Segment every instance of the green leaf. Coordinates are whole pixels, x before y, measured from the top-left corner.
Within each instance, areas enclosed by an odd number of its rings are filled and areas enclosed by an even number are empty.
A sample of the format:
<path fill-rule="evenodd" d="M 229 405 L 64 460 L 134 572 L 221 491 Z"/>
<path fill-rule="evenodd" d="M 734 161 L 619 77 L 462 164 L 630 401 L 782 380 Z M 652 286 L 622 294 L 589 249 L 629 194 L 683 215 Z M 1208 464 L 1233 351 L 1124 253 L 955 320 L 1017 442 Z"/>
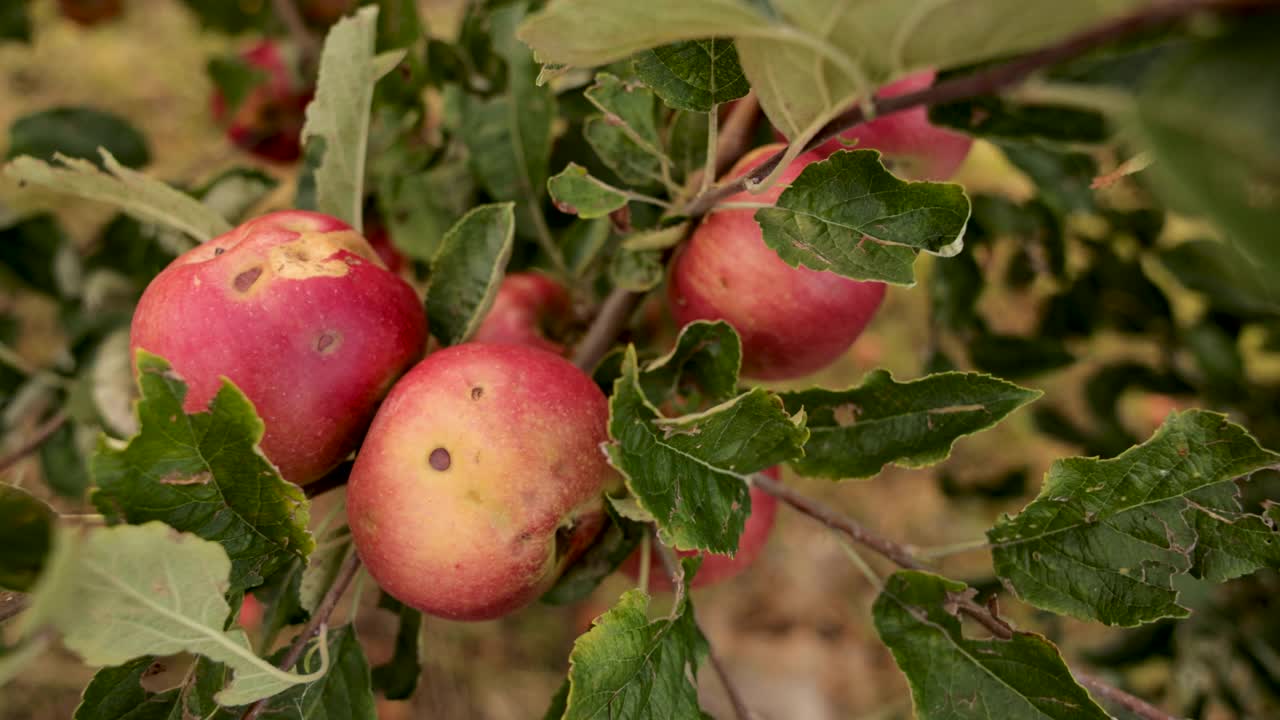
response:
<path fill-rule="evenodd" d="M 741 342 L 736 330 L 726 322 L 699 320 L 688 324 L 681 329 L 675 345 L 669 353 L 648 363 L 641 374 L 640 382 L 650 403 L 659 405 L 678 392 L 682 384 L 690 381 L 697 386 L 705 398 L 717 402 L 729 399 L 738 393 L 738 376 L 741 365 Z"/>
<path fill-rule="evenodd" d="M 30 157 L 17 158 L 4 165 L 5 174 L 20 184 L 29 183 L 63 194 L 113 205 L 141 221 L 155 223 L 179 230 L 202 242 L 229 231 L 232 227 L 225 219 L 196 199 L 160 181 L 124 167 L 105 151 L 100 151 L 107 172 L 100 171 L 93 163 L 71 158 L 59 157 L 55 166 Z"/>
<path fill-rule="evenodd" d="M 610 223 L 607 219 L 584 220 L 578 219 L 563 232 L 559 240 L 559 245 L 569 270 L 577 277 L 582 277 L 591 267 L 608 242 L 611 232 Z"/>
<path fill-rule="evenodd" d="M 1041 392 L 1023 388 L 991 376 L 973 373 L 945 372 L 900 384 L 885 370 L 874 370 L 859 387 L 842 391 L 815 389 L 780 394 L 789 413 L 806 412 L 811 435 L 803 457 L 791 463 L 803 475 L 837 479 L 872 477 L 889 463 L 912 468 L 928 466 L 946 459 L 957 439 L 992 427 L 1014 411 L 1041 396 Z"/>
<path fill-rule="evenodd" d="M 465 163 L 460 161 L 448 160 L 421 172 L 387 177 L 378 198 L 383 216 L 389 227 L 390 238 L 397 250 L 411 258 L 428 263 L 434 258 L 447 231 L 472 205 L 472 198 L 475 192 L 474 181 Z"/>
<path fill-rule="evenodd" d="M 710 139 L 709 132 L 710 114 L 687 111 L 674 111 L 670 116 L 665 129 L 665 148 L 673 163 L 678 181 L 686 181 L 694 172 L 705 170 L 707 153 Z"/>
<path fill-rule="evenodd" d="M 83 692 L 81 701 L 74 714 L 73 720 L 166 720 L 179 701 L 179 689 L 175 688 L 161 693 L 149 692 L 141 686 L 141 681 L 157 663 L 155 657 L 147 655 L 118 666 L 104 668 L 98 671 Z"/>
<path fill-rule="evenodd" d="M 468 150 L 473 171 L 482 187 L 497 201 L 517 201 L 522 225 L 542 223 L 540 206 L 548 175 L 557 102 L 551 88 L 536 85 L 538 70 L 528 49 L 514 39 L 514 30 L 526 12 L 525 3 L 518 2 L 494 10 L 490 19 L 493 46 L 507 64 L 506 90 L 486 99 L 468 95 L 462 97 L 460 134 Z"/>
<path fill-rule="evenodd" d="M 232 682 L 217 694 L 218 703 L 235 706 L 279 693 L 294 684 L 313 681 L 324 672 L 302 675 L 286 672 L 254 654 L 243 630 L 222 630 L 231 609 L 223 597 L 228 590 L 231 564 L 222 546 L 156 522 L 94 529 L 82 533 L 70 528 L 59 533 L 55 557 L 33 592 L 32 605 L 23 618 L 26 633 L 48 624 L 61 632 L 63 644 L 92 665 L 119 665 L 143 656 L 193 652 L 229 666 L 235 673 Z"/>
<path fill-rule="evenodd" d="M 264 577 L 296 558 L 306 559 L 315 543 L 307 529 L 309 509 L 301 488 L 283 480 L 257 447 L 264 428 L 250 401 L 227 380 L 205 411 L 188 415 L 181 408 L 188 389 L 164 359 L 139 350 L 137 357 L 138 380 L 142 396 L 136 408 L 142 429 L 122 448 L 102 439 L 90 466 L 97 487 L 91 499 L 110 522 L 142 523 L 157 520 L 225 546 L 232 563 L 231 591 L 243 590 L 260 584 Z"/>
<path fill-rule="evenodd" d="M 494 301 L 514 245 L 515 218 L 513 202 L 477 206 L 462 217 L 446 234 L 432 265 L 432 279 L 427 295 L 426 304 L 431 332 L 446 345 L 454 345 L 466 341 L 478 328 Z"/>
<path fill-rule="evenodd" d="M 1094 110 L 1065 105 L 1020 102 L 996 95 L 987 95 L 932 106 L 929 110 L 929 120 L 932 124 L 951 127 L 975 136 L 1019 140 L 1038 139 L 1064 143 L 1103 143 L 1110 137 L 1110 130 L 1103 115 Z"/>
<path fill-rule="evenodd" d="M 9 2 L 0 7 L 0 42 L 8 40 L 19 41 L 29 43 L 31 36 L 31 24 L 28 12 L 29 0 L 22 0 L 18 2 Z"/>
<path fill-rule="evenodd" d="M 684 593 L 680 594 L 668 617 L 650 621 L 648 615 L 650 597 L 638 589 L 624 594 L 612 609 L 594 621 L 592 629 L 577 639 L 570 655 L 569 688 L 563 720 L 583 720 L 605 717 L 633 720 L 708 720 L 708 716 L 700 710 L 693 678 L 710 650 L 696 622 L 691 602 Z"/>
<path fill-rule="evenodd" d="M 31 156 L 48 162 L 58 155 L 92 162 L 103 168 L 97 149 L 103 148 L 127 168 L 139 168 L 149 163 L 151 158 L 145 137 L 126 120 L 114 114 L 88 107 L 58 107 L 19 117 L 10 127 L 8 157 Z"/>
<path fill-rule="evenodd" d="M 910 684 L 915 714 L 921 720 L 999 718 L 1003 720 L 1105 720 L 1109 717 L 1074 679 L 1056 647 L 1040 635 L 1017 631 L 1010 640 L 976 640 L 964 637 L 960 620 L 952 609 L 956 601 L 973 594 L 965 585 L 933 574 L 914 571 L 898 571 L 891 576 L 872 607 L 876 629 Z"/>
<path fill-rule="evenodd" d="M 610 263 L 609 272 L 610 279 L 615 287 L 638 293 L 647 292 L 661 284 L 665 271 L 660 250 L 634 250 L 620 249 L 613 256 Z"/>
<path fill-rule="evenodd" d="M 981 333 L 970 340 L 968 347 L 971 361 L 979 369 L 998 376 L 1014 379 L 1030 377 L 1061 368 L 1074 362 L 1075 358 L 1059 339 L 1052 337 L 1024 337 L 1012 335 Z"/>
<path fill-rule="evenodd" d="M 613 574 L 632 553 L 648 530 L 647 526 L 624 517 L 615 510 L 613 503 L 607 503 L 606 508 L 608 522 L 592 545 L 560 575 L 555 584 L 539 598 L 542 602 L 553 605 L 569 605 L 586 599 L 604 579 Z"/>
<path fill-rule="evenodd" d="M 688 229 L 688 223 L 681 223 L 654 230 L 635 233 L 626 237 L 621 243 L 621 247 L 626 250 L 636 251 L 647 250 L 664 250 L 678 245 L 686 236 Z"/>
<path fill-rule="evenodd" d="M 272 8 L 270 3 L 255 4 L 234 2 L 230 4 L 224 0 L 183 0 L 184 4 L 194 12 L 203 26 L 231 34 L 241 33 L 252 29 L 263 30 L 272 20 Z"/>
<path fill-rule="evenodd" d="M 789 265 L 829 271 L 858 280 L 878 280 L 905 285 L 914 284 L 913 264 L 917 250 L 921 250 L 946 257 L 959 253 L 971 206 L 960 185 L 928 182 L 905 182 L 895 177 L 884 167 L 878 150 L 840 151 L 824 161 L 810 164 L 779 198 L 775 207 L 757 210 L 755 217 L 763 229 L 764 241 Z"/>
<path fill-rule="evenodd" d="M 0 289 L 18 288 L 36 291 L 55 298 L 62 297 L 67 290 L 59 280 L 57 269 L 58 258 L 68 251 L 74 254 L 75 250 L 54 215 L 42 213 L 0 229 Z"/>
<path fill-rule="evenodd" d="M 1263 567 L 1280 567 L 1280 539 L 1261 517 L 1241 513 L 1234 480 L 1280 462 L 1280 455 L 1263 449 L 1243 429 L 1215 413 L 1194 410 L 1171 416 L 1150 440 L 1111 460 L 1073 458 L 1057 461 L 1048 472 L 1041 494 L 1016 517 L 1004 516 L 989 533 L 996 571 L 1023 600 L 1047 610 L 1113 625 L 1131 626 L 1165 617 L 1185 617 L 1189 611 L 1178 604 L 1172 578 L 1185 572 L 1219 582 Z"/>
<path fill-rule="evenodd" d="M 0 587 L 18 591 L 28 591 L 36 580 L 49 554 L 56 515 L 49 506 L 23 490 L 11 485 L 0 483 L 0 546 L 5 549 L 0 555 Z"/>
<path fill-rule="evenodd" d="M 613 187 L 589 175 L 586 169 L 572 162 L 560 173 L 548 180 L 548 189 L 557 209 L 567 214 L 577 215 L 584 219 L 592 219 L 606 216 L 610 213 L 625 206 L 629 198 L 628 194 Z"/>
<path fill-rule="evenodd" d="M 1034 142 L 1010 141 L 1000 141 L 996 143 L 1010 162 L 1029 176 L 1039 190 L 1041 200 L 1054 211 L 1062 215 L 1075 211 L 1088 211 L 1093 209 L 1095 204 L 1092 182 L 1099 174 L 1097 164 L 1091 155 L 1079 152 L 1067 152 L 1043 146 Z"/>
<path fill-rule="evenodd" d="M 265 720 L 377 720 L 376 701 L 373 692 L 368 663 L 353 626 L 347 625 L 329 631 L 327 644 L 329 659 L 328 672 L 312 682 L 292 687 L 269 700 L 265 709 L 259 717 Z M 324 668 L 318 657 L 304 655 L 295 667 L 296 673 L 317 674 Z M 282 649 L 271 658 L 273 663 L 281 662 L 287 649 Z"/>
<path fill-rule="evenodd" d="M 397 613 L 399 622 L 395 640 L 393 656 L 385 663 L 372 669 L 373 688 L 381 691 L 388 700 L 402 700 L 412 697 L 422 673 L 421 663 L 419 658 L 421 629 L 423 614 L 416 609 L 405 606 L 384 592 L 379 599 L 379 607 Z"/>
<path fill-rule="evenodd" d="M 221 172 L 192 192 L 202 203 L 230 221 L 237 223 L 247 220 L 251 210 L 260 203 L 278 187 L 279 180 L 254 167 L 232 167 Z"/>
<path fill-rule="evenodd" d="M 1275 72 L 1257 75 L 1252 71 L 1275 56 L 1273 40 L 1280 27 L 1274 16 L 1259 16 L 1219 36 L 1188 45 L 1153 73 L 1138 97 L 1136 120 L 1156 162 L 1152 166 L 1157 189 L 1178 208 L 1207 216 L 1221 229 L 1225 237 L 1264 268 L 1270 283 L 1280 271 L 1280 247 L 1275 243 L 1274 230 L 1280 220 L 1280 140 L 1275 132 L 1274 119 L 1280 111 L 1280 79 Z"/>
<path fill-rule="evenodd" d="M 358 231 L 362 230 L 366 154 L 370 123 L 370 110 L 374 86 L 379 79 L 393 68 L 402 53 L 389 56 L 374 56 L 378 7 L 366 6 L 336 23 L 329 31 L 322 50 L 315 98 L 307 107 L 302 139 L 308 145 L 312 138 L 323 138 L 325 142 L 323 157 L 315 171 L 316 209 L 345 221 Z"/>
<path fill-rule="evenodd" d="M 239 55 L 231 55 L 213 57 L 206 63 L 206 71 L 213 84 L 215 91 L 225 104 L 225 117 L 232 117 L 254 89 L 268 81 L 269 77 L 266 71 L 251 64 Z"/>
<path fill-rule="evenodd" d="M 977 302 L 986 286 L 982 272 L 972 252 L 963 252 L 952 258 L 938 258 L 933 262 L 929 276 L 929 287 L 932 317 L 940 326 L 954 330 L 961 330 L 972 326 L 978 321 Z"/>
<path fill-rule="evenodd" d="M 76 439 L 76 427 L 72 422 L 62 426 L 40 446 L 39 452 L 43 476 L 47 485 L 59 496 L 82 501 L 91 483 L 85 455 Z"/>
<path fill-rule="evenodd" d="M 613 442 L 606 447 L 612 465 L 624 474 L 627 487 L 643 509 L 656 517 L 663 542 L 683 550 L 695 549 L 732 554 L 736 549 L 746 516 L 750 513 L 747 475 L 800 455 L 808 434 L 803 413 L 788 414 L 777 397 L 758 387 L 706 411 L 676 418 L 663 418 L 644 395 L 634 348 L 627 351 L 610 403 L 610 436 Z"/>
<path fill-rule="evenodd" d="M 659 47 L 640 53 L 635 60 L 636 73 L 669 107 L 707 114 L 716 106 L 743 97 L 751 88 L 742 70 L 733 41 L 724 39 L 704 39 L 676 43 Z"/>
<path fill-rule="evenodd" d="M 1187 288 L 1205 295 L 1211 306 L 1229 313 L 1248 317 L 1280 315 L 1280 295 L 1275 286 L 1266 283 L 1260 271 L 1229 244 L 1207 240 L 1194 240 L 1160 250 L 1158 256 L 1162 264 Z"/>
<path fill-rule="evenodd" d="M 343 525 L 327 531 L 323 531 L 315 549 L 302 570 L 298 586 L 298 599 L 300 608 L 308 613 L 314 612 L 318 607 L 324 595 L 333 584 L 342 565 L 352 551 L 352 542 L 349 526 Z"/>

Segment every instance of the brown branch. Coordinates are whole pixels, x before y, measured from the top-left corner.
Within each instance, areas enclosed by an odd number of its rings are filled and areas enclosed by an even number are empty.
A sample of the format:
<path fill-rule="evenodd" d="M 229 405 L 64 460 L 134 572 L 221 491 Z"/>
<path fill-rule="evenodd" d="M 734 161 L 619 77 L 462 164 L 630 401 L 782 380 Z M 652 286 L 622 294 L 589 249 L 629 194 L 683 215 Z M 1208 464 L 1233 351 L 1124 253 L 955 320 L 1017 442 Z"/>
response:
<path fill-rule="evenodd" d="M 1073 35 L 1061 42 L 1024 55 L 1010 61 L 938 83 L 924 90 L 870 102 L 873 114 L 868 116 L 859 104 L 826 124 L 804 147 L 804 152 L 814 149 L 870 117 L 878 117 L 922 106 L 930 106 L 989 94 L 1023 82 L 1036 71 L 1079 57 L 1113 42 L 1178 22 L 1202 13 L 1248 14 L 1278 9 L 1275 0 L 1171 0 L 1155 3 L 1140 11 Z M 704 215 L 722 200 L 745 189 L 748 182 L 757 183 L 768 177 L 783 157 L 784 151 L 777 153 L 749 174 L 719 186 L 697 198 L 685 209 L 685 214 L 695 218 Z"/>
<path fill-rule="evenodd" d="M 574 350 L 573 363 L 586 372 L 591 372 L 612 346 L 621 332 L 626 327 L 631 316 L 639 305 L 644 294 L 619 288 L 615 288 L 602 303 L 598 312 L 585 334 Z"/>
<path fill-rule="evenodd" d="M 68 415 L 64 412 L 60 411 L 50 418 L 37 428 L 32 436 L 16 449 L 0 458 L 0 472 L 4 472 L 30 454 L 37 450 L 57 432 L 69 419 Z"/>
<path fill-rule="evenodd" d="M 314 72 L 321 50 L 321 44 L 308 27 L 294 0 L 272 0 L 272 6 L 274 14 L 284 25 L 290 36 L 301 52 L 304 59 L 304 65 L 307 73 Z"/>
<path fill-rule="evenodd" d="M 745 702 L 718 655 L 704 633 L 709 661 L 728 697 L 738 720 L 751 720 L 751 713 Z M 655 532 L 652 538 L 652 543 L 673 586 L 677 588 L 681 587 L 681 570 L 674 552 L 660 540 Z M 690 610 L 695 626 L 698 625 L 695 609 L 691 605 Z M 688 592 L 687 587 L 683 592 Z"/>
<path fill-rule="evenodd" d="M 1173 716 L 1139 698 L 1117 688 L 1088 673 L 1077 671 L 1073 673 L 1076 680 L 1092 694 L 1124 708 L 1135 715 L 1146 720 L 1176 720 Z"/>
<path fill-rule="evenodd" d="M 306 626 L 293 642 L 285 656 L 278 666 L 282 670 L 291 671 L 302 656 L 310 640 L 326 627 L 341 598 L 354 579 L 361 565 L 358 554 L 353 549 L 339 570 L 333 584 L 324 595 Z M 265 709 L 271 697 L 258 700 L 249 707 L 242 716 L 241 720 L 255 720 Z"/>
<path fill-rule="evenodd" d="M 16 616 L 25 610 L 29 604 L 29 598 L 25 594 L 16 592 L 4 591 L 0 591 L 0 624 Z"/>

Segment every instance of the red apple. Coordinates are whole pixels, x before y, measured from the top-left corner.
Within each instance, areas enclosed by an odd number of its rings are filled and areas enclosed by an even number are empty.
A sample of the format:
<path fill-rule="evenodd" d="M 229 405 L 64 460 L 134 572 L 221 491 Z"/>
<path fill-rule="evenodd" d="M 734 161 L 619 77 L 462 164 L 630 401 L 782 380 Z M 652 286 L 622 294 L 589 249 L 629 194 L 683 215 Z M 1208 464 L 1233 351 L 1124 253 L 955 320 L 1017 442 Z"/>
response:
<path fill-rule="evenodd" d="M 565 288 L 554 280 L 538 272 L 521 272 L 507 275 L 503 280 L 493 305 L 473 338 L 477 342 L 520 344 L 543 349 L 558 354 L 563 354 L 565 347 L 548 338 L 548 329 L 566 325 L 571 321 L 571 300 Z"/>
<path fill-rule="evenodd" d="M 734 556 L 706 553 L 702 564 L 692 583 L 692 587 L 697 588 L 712 585 L 736 576 L 753 564 L 762 551 L 770 535 L 775 522 L 777 503 L 776 497 L 753 486 L 750 491 L 751 512 L 746 521 L 739 543 L 738 551 Z M 650 557 L 649 588 L 653 591 L 671 591 L 673 586 L 663 563 L 655 550 Z M 622 570 L 633 579 L 638 579 L 639 575 L 641 551 L 637 550 L 622 564 Z M 767 470 L 762 473 L 776 480 L 780 473 L 776 467 Z M 676 555 L 683 557 L 696 555 L 697 551 L 679 551 Z"/>
<path fill-rule="evenodd" d="M 83 26 L 87 27 L 118 18 L 123 12 L 123 0 L 59 0 L 60 11 L 63 16 Z"/>
<path fill-rule="evenodd" d="M 832 139 L 814 151 L 824 158 L 841 149 L 848 149 L 848 143 L 855 143 L 852 149 L 875 149 L 881 151 L 885 163 L 896 174 L 912 180 L 945 180 L 953 176 L 964 161 L 972 145 L 972 138 L 962 133 L 932 125 L 929 121 L 927 107 L 919 106 L 862 123 L 842 133 L 839 139 Z M 875 95 L 882 99 L 925 90 L 934 83 L 935 71 L 929 70 L 908 75 L 881 88 Z"/>
<path fill-rule="evenodd" d="M 246 594 L 243 598 L 240 610 L 237 619 L 238 624 L 247 631 L 251 632 L 255 632 L 260 629 L 264 616 L 265 609 L 261 602 L 252 594 Z"/>
<path fill-rule="evenodd" d="M 426 320 L 415 290 L 383 267 L 365 239 L 341 221 L 318 213 L 287 211 L 264 215 L 183 254 L 152 280 L 137 306 L 131 326 L 131 351 L 143 349 L 166 358 L 189 386 L 183 409 L 190 413 L 205 409 L 227 377 L 253 402 L 265 425 L 261 448 L 286 479 L 302 485 L 319 477 L 343 460 L 356 447 L 378 404 L 396 379 L 422 355 L 426 339 Z"/>
<path fill-rule="evenodd" d="M 220 122 L 227 124 L 229 138 L 239 147 L 266 160 L 285 163 L 296 161 L 301 155 L 300 135 L 305 121 L 305 110 L 313 95 L 313 90 L 302 86 L 290 70 L 278 45 L 268 40 L 254 46 L 242 54 L 242 61 L 268 75 L 266 80 L 252 89 L 232 115 L 228 111 L 226 99 L 216 91 L 212 100 L 214 116 Z"/>
<path fill-rule="evenodd" d="M 466 343 L 432 353 L 398 382 L 377 415 L 357 457 L 348 488 L 348 516 L 355 545 L 368 570 L 382 588 L 405 604 L 440 617 L 464 620 L 496 619 L 529 603 L 547 590 L 565 567 L 589 545 L 604 523 L 604 493 L 618 482 L 599 445 L 607 440 L 607 399 L 588 376 L 566 360 L 545 350 L 510 344 Z"/>
<path fill-rule="evenodd" d="M 365 233 L 369 243 L 384 265 L 392 272 L 399 275 L 406 265 L 406 259 L 393 244 L 388 230 L 385 224 L 371 220 L 366 222 Z"/>
<path fill-rule="evenodd" d="M 859 282 L 828 272 L 790 266 L 763 242 L 762 233 L 751 209 L 717 210 L 705 218 L 675 260 L 668 284 L 669 303 L 676 321 L 682 326 L 697 319 L 724 320 L 735 326 L 742 339 L 742 374 L 746 377 L 768 380 L 802 377 L 830 365 L 847 350 L 864 329 L 882 302 L 886 286 L 877 282 Z M 773 203 L 806 165 L 820 159 L 815 153 L 805 153 L 785 169 L 778 184 L 757 196 L 745 192 L 729 197 L 726 202 Z M 784 146 L 774 145 L 757 149 L 743 158 L 729 174 L 732 178 L 747 173 Z"/>

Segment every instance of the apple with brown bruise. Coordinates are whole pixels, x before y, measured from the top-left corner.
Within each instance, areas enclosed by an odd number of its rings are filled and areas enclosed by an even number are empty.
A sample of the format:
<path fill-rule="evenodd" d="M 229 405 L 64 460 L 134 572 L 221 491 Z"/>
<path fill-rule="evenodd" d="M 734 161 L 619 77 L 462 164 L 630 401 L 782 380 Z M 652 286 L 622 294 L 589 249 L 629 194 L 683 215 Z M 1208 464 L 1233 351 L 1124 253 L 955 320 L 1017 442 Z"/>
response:
<path fill-rule="evenodd" d="M 397 378 L 423 355 L 427 325 L 418 296 L 408 284 L 385 269 L 365 239 L 340 220 L 317 213 L 287 210 L 256 218 L 179 256 L 148 285 L 135 312 L 130 333 L 131 353 L 141 348 L 165 358 L 189 387 L 183 408 L 190 413 L 204 410 L 227 377 L 252 401 L 266 428 L 260 447 L 287 480 L 301 485 L 316 479 L 342 461 L 357 445 L 377 406 Z"/>
<path fill-rule="evenodd" d="M 788 379 L 808 375 L 831 364 L 850 347 L 869 322 L 883 300 L 886 286 L 877 282 L 859 282 L 830 272 L 790 266 L 763 242 L 762 231 L 751 209 L 716 210 L 705 218 L 675 260 L 668 284 L 669 305 L 679 326 L 697 320 L 725 320 L 735 327 L 742 339 L 742 376 L 764 380 Z M 757 196 L 743 191 L 725 201 L 772 204 L 809 163 L 821 160 L 815 153 L 804 153 L 788 166 L 775 186 Z M 730 178 L 746 174 L 785 146 L 763 146 L 744 157 L 729 173 Z"/>
<path fill-rule="evenodd" d="M 859 124 L 820 146 L 814 151 L 824 158 L 841 149 L 875 149 L 881 151 L 886 166 L 897 175 L 912 180 L 946 180 L 953 176 L 966 159 L 973 142 L 970 136 L 929 123 L 927 106 L 918 106 Z M 910 74 L 879 89 L 876 98 L 889 98 L 925 90 L 933 84 L 936 74 L 930 70 Z"/>
<path fill-rule="evenodd" d="M 558 354 L 564 354 L 565 347 L 549 338 L 548 330 L 562 329 L 571 323 L 571 301 L 568 293 L 560 283 L 538 272 L 521 272 L 508 275 L 503 279 L 493 305 L 472 339 L 477 342 L 520 344 L 543 349 Z"/>
<path fill-rule="evenodd" d="M 703 561 L 691 584 L 693 588 L 707 587 L 729 579 L 743 572 L 753 564 L 762 552 L 774 527 L 778 502 L 776 497 L 753 486 L 750 490 L 751 512 L 744 525 L 737 552 L 733 555 L 705 553 Z M 673 587 L 671 580 L 655 548 L 650 554 L 649 587 L 651 591 L 671 591 Z M 641 551 L 637 550 L 621 566 L 622 571 L 633 579 L 639 579 Z M 762 472 L 775 480 L 779 479 L 779 470 L 775 467 Z M 678 551 L 676 556 L 685 557 L 697 555 L 697 551 Z"/>
<path fill-rule="evenodd" d="M 227 135 L 234 144 L 260 158 L 279 163 L 290 163 L 299 159 L 302 152 L 300 137 L 305 121 L 305 110 L 314 94 L 313 90 L 304 86 L 289 69 L 279 45 L 267 39 L 241 53 L 241 59 L 251 67 L 265 74 L 266 78 L 251 90 L 238 107 L 231 111 L 223 94 L 215 92 L 212 99 L 214 118 L 227 126 Z"/>
<path fill-rule="evenodd" d="M 406 604 L 436 616 L 462 620 L 492 620 L 534 601 L 591 542 L 604 524 L 604 494 L 620 482 L 599 446 L 607 440 L 607 399 L 588 376 L 566 360 L 545 350 L 512 344 L 466 343 L 432 353 L 399 381 L 381 407 L 358 454 L 348 489 L 348 516 L 355 545 L 368 570 L 384 590 Z"/>

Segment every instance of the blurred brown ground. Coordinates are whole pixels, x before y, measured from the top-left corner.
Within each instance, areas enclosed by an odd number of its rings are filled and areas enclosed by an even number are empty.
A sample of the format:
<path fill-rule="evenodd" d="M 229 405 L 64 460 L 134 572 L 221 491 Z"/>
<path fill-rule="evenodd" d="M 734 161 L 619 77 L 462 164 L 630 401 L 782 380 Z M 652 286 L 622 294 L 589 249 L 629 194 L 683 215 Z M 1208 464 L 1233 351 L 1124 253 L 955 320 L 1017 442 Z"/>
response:
<path fill-rule="evenodd" d="M 906 686 L 872 628 L 868 611 L 875 593 L 825 529 L 784 509 L 767 551 L 750 573 L 695 595 L 700 620 L 758 718 L 770 720 L 890 719 L 911 717 Z M 175 1 L 133 0 L 123 21 L 87 31 L 58 18 L 53 0 L 35 0 L 35 46 L 0 45 L 0 128 L 26 113 L 59 104 L 89 104 L 127 116 L 148 135 L 154 159 L 149 171 L 168 179 L 193 180 L 232 164 L 254 164 L 225 140 L 210 116 L 204 63 L 209 54 L 235 47 L 234 39 L 199 32 L 195 22 Z M 411 702 L 381 702 L 381 716 L 387 720 L 426 718 L 445 720 L 525 720 L 539 717 L 563 678 L 572 639 L 629 585 L 615 577 L 581 607 L 564 609 L 536 606 L 501 621 L 466 625 L 430 619 L 425 623 L 425 672 L 419 692 Z M 924 547 L 978 540 L 1001 512 L 1014 512 L 1028 497 L 1006 502 L 946 499 L 936 477 L 944 469 L 964 483 L 1024 465 L 1039 479 L 1053 459 L 1075 452 L 1033 433 L 1025 411 L 993 430 L 960 442 L 951 460 L 928 471 L 890 468 L 873 480 L 840 484 L 792 478 L 788 480 L 890 536 Z M 926 290 L 894 288 L 869 331 L 842 362 L 810 381 L 833 387 L 855 384 L 864 371 L 880 365 L 902 379 L 919 376 L 928 342 Z M 0 694 L 0 720 L 69 718 L 92 672 L 63 651 L 47 655 Z M 1070 370 L 1024 383 L 1048 391 L 1046 399 L 1084 417 L 1077 391 L 1082 376 L 1108 358 L 1151 354 L 1158 350 L 1105 338 L 1087 360 Z M 1024 195 L 1030 186 L 987 146 L 980 146 L 960 178 L 971 187 Z M 391 615 L 374 608 L 377 592 L 366 580 L 357 621 L 372 664 L 390 657 L 395 628 Z M 1017 330 L 1031 323 L 1033 302 L 1045 289 L 1033 287 L 1024 297 L 989 293 L 982 302 L 996 329 Z M 86 243 L 111 210 L 57 199 L 57 206 L 78 242 Z M 1067 655 L 1106 636 L 1100 628 L 1059 619 L 1048 629 Z M 940 571 L 963 580 L 989 580 L 991 568 L 985 552 L 968 552 L 939 562 Z M 1124 404 L 1133 429 L 1144 438 L 1166 411 L 1134 397 Z M 458 0 L 422 2 L 434 34 L 448 35 L 458 14 Z M 706 709 L 719 719 L 732 716 L 715 675 L 707 670 L 700 679 Z M 1030 609 L 1009 601 L 1004 609 L 1021 627 L 1047 629 Z M 35 360 L 50 350 L 36 331 L 21 350 Z M 30 306 L 34 326 L 51 332 L 49 308 Z M 1167 678 L 1157 661 L 1145 674 L 1155 691 Z M 886 575 L 892 569 L 868 555 L 874 568 Z M 0 204 L 13 196 L 0 179 Z M 1002 257 L 983 257 L 984 265 L 1000 265 Z"/>

